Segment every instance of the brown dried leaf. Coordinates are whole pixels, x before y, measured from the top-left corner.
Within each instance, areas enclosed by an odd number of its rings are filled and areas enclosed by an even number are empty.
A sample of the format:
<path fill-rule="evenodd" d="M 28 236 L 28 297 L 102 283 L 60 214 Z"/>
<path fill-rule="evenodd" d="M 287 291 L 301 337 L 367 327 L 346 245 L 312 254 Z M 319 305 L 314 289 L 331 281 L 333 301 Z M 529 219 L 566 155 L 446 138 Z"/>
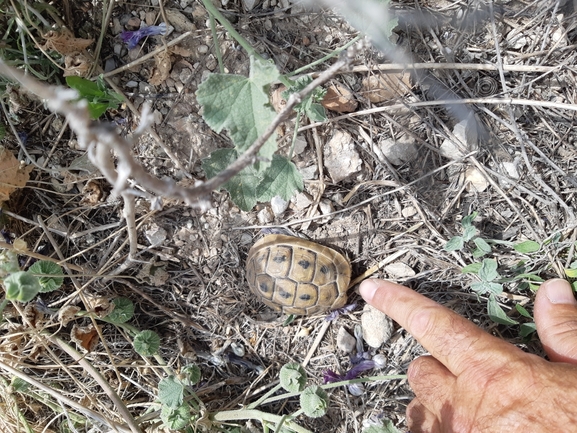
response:
<path fill-rule="evenodd" d="M 376 103 L 394 99 L 404 95 L 407 93 L 407 88 L 411 88 L 410 79 L 410 73 L 406 72 L 399 73 L 383 74 L 379 76 L 369 76 L 362 80 L 362 92 L 371 102 Z"/>
<path fill-rule="evenodd" d="M 149 84 L 156 86 L 161 84 L 169 77 L 172 66 L 172 62 L 170 56 L 170 51 L 164 50 L 155 55 L 155 62 L 156 66 L 152 75 L 149 80 Z"/>
<path fill-rule="evenodd" d="M 92 352 L 96 347 L 99 341 L 99 336 L 97 331 L 95 327 L 91 324 L 85 327 L 81 327 L 75 324 L 72 329 L 71 334 L 71 340 L 76 343 L 78 347 L 83 349 L 88 352 Z"/>
<path fill-rule="evenodd" d="M 91 61 L 86 55 L 82 54 L 77 54 L 75 55 L 66 55 L 64 59 L 65 67 L 63 75 L 65 76 L 76 76 L 85 77 L 87 74 L 91 66 Z"/>
<path fill-rule="evenodd" d="M 329 110 L 341 113 L 346 113 L 355 111 L 358 105 L 358 103 L 354 97 L 353 93 L 345 86 L 339 83 L 335 83 L 328 87 L 327 92 L 321 103 L 323 107 Z"/>
<path fill-rule="evenodd" d="M 54 50 L 63 55 L 72 55 L 77 54 L 83 51 L 95 41 L 92 39 L 88 39 L 76 38 L 71 31 L 65 28 L 63 28 L 57 31 L 53 30 L 43 35 L 46 41 L 42 49 L 50 50 Z"/>
<path fill-rule="evenodd" d="M 27 303 L 24 309 L 24 313 L 25 323 L 30 323 L 31 326 L 35 328 L 41 328 L 44 324 L 44 313 L 37 307 L 37 303 Z"/>
<path fill-rule="evenodd" d="M 89 180 L 83 188 L 82 193 L 84 196 L 80 201 L 80 205 L 95 206 L 104 198 L 104 193 L 101 187 L 100 183 L 94 180 Z"/>
<path fill-rule="evenodd" d="M 71 305 L 63 307 L 59 310 L 58 315 L 58 321 L 63 325 L 61 326 L 66 326 L 69 322 L 76 319 L 76 315 L 80 310 L 81 312 L 81 308 L 77 306 L 69 306 Z"/>
<path fill-rule="evenodd" d="M 4 147 L 0 146 L 0 204 L 3 202 L 8 200 L 11 193 L 17 189 L 24 187 L 29 179 L 29 175 L 33 168 L 33 165 L 26 166 L 22 164 L 7 150 Z"/>
<path fill-rule="evenodd" d="M 104 297 L 100 297 L 85 295 L 86 308 L 88 312 L 94 313 L 98 317 L 105 317 L 112 312 L 114 308 L 114 304 Z"/>

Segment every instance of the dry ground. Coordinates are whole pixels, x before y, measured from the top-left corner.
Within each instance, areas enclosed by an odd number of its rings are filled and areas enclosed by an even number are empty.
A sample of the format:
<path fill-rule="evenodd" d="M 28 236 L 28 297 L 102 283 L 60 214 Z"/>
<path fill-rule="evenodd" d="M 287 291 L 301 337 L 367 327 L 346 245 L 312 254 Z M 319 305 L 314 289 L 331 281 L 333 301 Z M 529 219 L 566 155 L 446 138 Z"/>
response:
<path fill-rule="evenodd" d="M 375 49 L 366 49 L 357 59 L 358 72 L 343 73 L 332 80 L 350 87 L 359 103 L 355 116 L 328 112 L 329 121 L 301 132 L 309 146 L 294 160 L 300 168 L 316 165 L 319 151 L 337 129 L 350 133 L 362 162 L 361 169 L 344 180 L 334 183 L 326 170 L 304 182 L 311 204 L 294 204 L 267 225 L 284 225 L 322 242 L 345 250 L 356 277 L 395 252 L 405 252 L 396 260 L 409 266 L 415 275 L 396 276 L 381 269 L 373 275 L 396 280 L 449 307 L 491 332 L 529 351 L 541 353 L 535 336 L 522 340 L 518 326 L 498 326 L 487 317 L 486 296 L 474 294 L 468 286 L 477 279 L 459 270 L 474 261 L 470 248 L 450 253 L 442 249 L 449 239 L 461 233 L 460 219 L 476 210 L 479 214 L 475 224 L 482 238 L 516 242 L 529 239 L 543 244 L 538 254 L 524 255 L 503 244 L 496 244 L 490 256 L 498 260 L 500 274 L 511 277 L 522 259 L 527 271 L 545 278 L 562 275 L 572 262 L 575 237 L 575 143 L 576 77 L 574 65 L 577 37 L 573 9 L 554 1 L 511 1 L 495 5 L 494 15 L 461 17 L 462 11 L 489 11 L 486 4 L 433 0 L 416 2 L 392 1 L 392 8 L 401 11 L 405 24 L 396 30 L 396 44 L 416 61 L 432 65 L 412 77 L 412 89 L 399 99 L 373 105 L 363 92 L 362 79 L 379 73 L 377 65 L 388 62 Z M 33 251 L 82 267 L 85 273 L 68 268 L 73 275 L 60 290 L 41 297 L 43 304 L 55 310 L 69 304 L 90 310 L 87 300 L 122 296 L 133 300 L 137 310 L 131 325 L 161 334 L 161 356 L 175 371 L 194 362 L 203 372 L 198 394 L 209 411 L 233 409 L 255 400 L 275 384 L 282 364 L 304 360 L 324 322 L 322 315 L 298 318 L 288 327 L 248 292 L 243 266 L 248 250 L 258 235 L 258 212 L 269 204 L 262 204 L 249 213 L 238 210 L 225 192 L 212 193 L 210 210 L 202 211 L 169 201 L 161 211 L 150 211 L 146 201 L 137 203 L 137 220 L 142 263 L 126 263 L 128 249 L 120 202 L 106 199 L 110 188 L 84 158 L 63 118 L 45 111 L 42 103 L 22 95 L 17 131 L 27 132 L 26 151 L 49 171 L 33 170 L 30 182 L 6 203 L 2 223 L 7 236 L 22 237 Z M 157 86 L 148 83 L 155 66 L 153 59 L 117 72 L 119 68 L 160 46 L 150 40 L 128 53 L 117 34 L 140 20 L 160 22 L 158 2 L 146 0 L 140 3 L 116 3 L 107 22 L 101 53 L 96 62 L 137 109 L 148 100 L 157 114 L 154 129 L 174 157 L 169 157 L 156 141 L 147 136 L 134 146 L 134 154 L 149 172 L 158 177 L 204 179 L 200 161 L 216 148 L 230 146 L 226 134 L 217 135 L 204 124 L 193 92 L 209 71 L 217 71 L 213 40 L 202 5 L 189 1 L 165 3 L 164 8 L 182 11 L 193 27 L 176 29 L 167 41 L 190 29 L 194 33 L 179 45 L 183 50 L 172 55 L 171 75 Z M 80 317 L 64 326 L 48 313 L 31 328 L 10 306 L 0 327 L 0 400 L 6 409 L 0 420 L 3 431 L 20 431 L 15 409 L 38 431 L 52 421 L 48 430 L 57 431 L 64 418 L 60 406 L 52 409 L 26 394 L 8 393 L 13 375 L 2 366 L 9 366 L 118 423 L 123 419 L 92 376 L 56 346 L 43 344 L 39 334 L 43 329 L 69 342 L 72 324 L 90 325 L 90 319 Z M 248 12 L 240 1 L 229 1 L 223 8 L 239 32 L 286 73 L 318 59 L 351 40 L 356 33 L 334 13 L 257 7 Z M 135 353 L 125 332 L 112 325 L 97 321 L 102 341 L 85 357 L 115 389 L 136 418 L 150 409 L 163 373 L 153 358 L 146 360 Z M 343 389 L 332 390 L 329 414 L 319 419 L 298 418 L 299 423 L 313 431 L 358 432 L 369 418 L 386 417 L 403 429 L 405 408 L 413 396 L 405 381 L 366 383 L 366 392 L 357 398 Z M 448 96 L 435 93 L 435 82 L 447 87 L 459 98 L 471 98 L 479 133 L 479 150 L 465 161 L 454 162 L 438 151 L 457 123 L 455 113 L 437 101 Z M 332 324 L 306 367 L 312 382 L 321 383 L 324 370 L 346 371 L 349 357 L 336 349 L 336 331 L 342 326 L 352 333 L 362 313 L 362 300 L 351 290 L 350 300 L 361 305 Z M 78 37 L 99 38 L 103 14 L 101 2 L 55 2 L 55 9 Z M 423 350 L 404 330 L 396 328 L 391 339 L 375 352 L 387 355 L 389 365 L 377 374 L 401 374 Z M 245 74 L 248 67 L 248 55 L 219 27 L 219 40 L 228 72 Z M 510 283 L 499 301 L 512 318 L 523 321 L 513 307 L 520 301 L 531 313 L 533 294 L 524 284 Z M 418 148 L 411 160 L 395 166 L 382 155 L 381 142 L 405 137 Z M 126 135 L 137 125 L 128 106 L 105 114 Z M 475 165 L 491 182 L 479 192 L 459 175 Z M 244 347 L 245 359 L 264 368 L 263 372 L 227 361 L 233 345 Z M 298 408 L 296 399 L 262 407 L 273 414 L 289 414 Z M 88 180 L 95 180 L 104 195 L 94 203 L 84 188 Z M 19 156 L 25 158 L 10 130 L 2 144 Z M 403 110 L 363 112 L 368 109 L 401 102 L 408 104 Z M 417 26 L 410 12 L 437 11 Z M 318 202 L 323 201 L 336 213 L 320 216 Z M 476 70 L 470 64 L 493 65 L 492 69 Z M 17 111 L 13 98 L 5 98 L 10 109 Z M 442 68 L 446 62 L 465 65 Z M 503 103 L 503 97 L 516 100 L 511 104 Z M 285 132 L 292 135 L 290 122 Z"/>

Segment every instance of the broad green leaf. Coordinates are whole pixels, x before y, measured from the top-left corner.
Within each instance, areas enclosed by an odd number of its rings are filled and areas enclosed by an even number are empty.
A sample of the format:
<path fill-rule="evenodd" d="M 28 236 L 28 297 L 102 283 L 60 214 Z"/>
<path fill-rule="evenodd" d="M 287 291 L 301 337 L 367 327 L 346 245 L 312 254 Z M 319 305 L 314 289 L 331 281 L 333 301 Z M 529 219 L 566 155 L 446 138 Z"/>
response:
<path fill-rule="evenodd" d="M 492 294 L 489 298 L 487 305 L 488 310 L 488 314 L 491 319 L 492 320 L 497 323 L 505 325 L 514 325 L 520 323 L 507 316 L 503 309 L 501 308 L 496 299 Z"/>
<path fill-rule="evenodd" d="M 133 344 L 136 352 L 143 356 L 152 356 L 156 354 L 160 346 L 160 336 L 153 331 L 149 330 L 144 330 L 137 334 L 134 338 Z"/>
<path fill-rule="evenodd" d="M 39 279 L 41 287 L 40 292 L 44 293 L 47 292 L 51 292 L 61 287 L 64 280 L 64 275 L 61 267 L 57 264 L 50 261 L 41 260 L 34 263 L 27 271 L 36 275 Z"/>
<path fill-rule="evenodd" d="M 325 108 L 317 102 L 321 101 L 326 94 L 326 90 L 319 87 L 317 88 L 303 100 L 294 107 L 296 111 L 308 117 L 311 121 L 318 122 L 326 120 Z M 295 80 L 293 85 L 282 93 L 283 99 L 288 100 L 293 93 L 296 93 L 301 91 L 313 81 L 312 77 L 306 75 Z"/>
<path fill-rule="evenodd" d="M 387 419 L 375 425 L 372 425 L 367 428 L 362 430 L 362 433 L 402 433 L 401 430 L 397 429 L 391 421 Z"/>
<path fill-rule="evenodd" d="M 496 260 L 492 259 L 484 259 L 481 267 L 478 274 L 482 281 L 488 282 L 492 281 L 496 279 L 500 276 L 497 270 L 497 264 Z"/>
<path fill-rule="evenodd" d="M 250 166 L 244 169 L 221 187 L 225 189 L 230 193 L 232 201 L 244 211 L 250 211 L 257 203 L 256 189 L 259 182 L 259 174 L 254 167 Z M 235 149 L 220 149 L 215 151 L 207 158 L 202 161 L 202 166 L 206 174 L 207 178 L 212 178 L 222 171 L 239 157 Z"/>
<path fill-rule="evenodd" d="M 482 265 L 482 263 L 478 262 L 476 262 L 469 265 L 468 265 L 461 269 L 461 272 L 465 274 L 468 273 L 478 274 L 479 271 Z"/>
<path fill-rule="evenodd" d="M 519 313 L 520 314 L 525 317 L 528 318 L 532 319 L 532 317 L 528 311 L 521 305 L 520 304 L 516 304 L 515 307 L 516 309 Z"/>
<path fill-rule="evenodd" d="M 304 369 L 299 363 L 289 363 L 284 365 L 281 369 L 279 376 L 281 385 L 286 391 L 291 392 L 297 393 L 302 391 L 306 385 L 307 377 L 306 371 Z"/>
<path fill-rule="evenodd" d="M 109 320 L 114 323 L 120 324 L 121 323 L 125 323 L 133 317 L 134 313 L 134 304 L 129 298 L 120 297 L 113 299 L 114 309 L 105 317 Z"/>
<path fill-rule="evenodd" d="M 306 415 L 312 418 L 320 417 L 326 414 L 328 408 L 329 400 L 328 394 L 323 389 L 316 385 L 312 385 L 305 389 L 300 396 L 300 405 Z"/>
<path fill-rule="evenodd" d="M 278 71 L 272 63 L 260 61 L 251 57 L 251 71 L 249 77 L 227 74 L 211 74 L 204 82 L 200 84 L 196 93 L 197 100 L 203 108 L 203 118 L 212 129 L 218 133 L 225 129 L 227 129 L 238 151 L 242 152 L 252 145 L 257 138 L 262 135 L 277 115 L 269 102 L 268 86 L 278 78 Z M 266 158 L 271 158 L 277 147 L 276 142 L 276 135 L 274 132 L 258 154 Z"/>
<path fill-rule="evenodd" d="M 536 324 L 534 323 L 524 323 L 520 325 L 520 336 L 524 338 L 527 337 L 533 333 L 536 332 Z"/>
<path fill-rule="evenodd" d="M 566 268 L 565 271 L 566 276 L 569 278 L 577 278 L 577 269 L 572 269 Z"/>
<path fill-rule="evenodd" d="M 11 274 L 5 278 L 3 282 L 6 292 L 5 299 L 23 302 L 27 302 L 33 299 L 41 290 L 41 286 L 38 278 L 31 273 L 23 271 L 19 271 Z"/>
<path fill-rule="evenodd" d="M 472 226 L 472 223 L 477 216 L 478 214 L 478 212 L 473 212 L 473 213 L 469 215 L 464 217 L 461 222 L 462 227 L 466 229 L 467 228 Z"/>
<path fill-rule="evenodd" d="M 158 385 L 158 398 L 162 404 L 175 409 L 179 407 L 182 403 L 184 398 L 184 385 L 172 375 L 161 380 Z"/>
<path fill-rule="evenodd" d="M 182 369 L 181 376 L 183 376 L 186 378 L 182 380 L 184 380 L 186 385 L 194 385 L 200 381 L 201 377 L 201 372 L 200 368 L 196 365 L 192 364 L 192 365 L 187 366 Z"/>
<path fill-rule="evenodd" d="M 464 246 L 464 242 L 463 237 L 459 236 L 456 236 L 452 238 L 445 244 L 444 249 L 447 251 L 452 251 L 461 250 Z"/>
<path fill-rule="evenodd" d="M 503 288 L 501 284 L 484 281 L 481 282 L 472 283 L 470 287 L 474 291 L 480 294 L 488 293 L 492 293 L 496 295 L 503 293 Z"/>
<path fill-rule="evenodd" d="M 480 238 L 475 238 L 473 241 L 479 250 L 480 250 L 485 254 L 487 254 L 491 252 L 491 247 L 484 239 Z"/>
<path fill-rule="evenodd" d="M 534 241 L 529 240 L 516 244 L 513 248 L 518 252 L 526 254 L 532 253 L 537 251 L 541 248 L 539 243 Z"/>
<path fill-rule="evenodd" d="M 66 82 L 68 86 L 78 91 L 79 95 L 83 98 L 87 99 L 92 100 L 92 97 L 103 97 L 106 95 L 105 91 L 101 90 L 97 83 L 78 76 L 66 76 Z"/>
<path fill-rule="evenodd" d="M 271 165 L 265 170 L 263 179 L 259 184 L 257 188 L 257 197 L 258 201 L 265 202 L 271 200 L 274 196 L 279 195 L 285 200 L 289 200 L 296 191 L 302 191 L 303 187 L 303 180 L 301 175 L 296 167 L 291 161 L 284 157 L 279 155 L 274 155 Z"/>
<path fill-rule="evenodd" d="M 161 411 L 160 417 L 163 422 L 169 429 L 174 430 L 181 430 L 185 428 L 191 422 L 190 405 L 184 404 L 176 408 L 172 408 L 168 406 L 162 406 Z"/>
<path fill-rule="evenodd" d="M 474 238 L 475 237 L 477 233 L 477 229 L 473 226 L 467 226 L 469 227 L 465 227 L 463 231 L 463 235 L 462 235 L 465 242 L 467 242 Z"/>
<path fill-rule="evenodd" d="M 91 118 L 94 119 L 98 119 L 101 115 L 105 113 L 108 108 L 110 108 L 110 107 L 109 103 L 93 102 L 88 102 L 88 110 Z"/>

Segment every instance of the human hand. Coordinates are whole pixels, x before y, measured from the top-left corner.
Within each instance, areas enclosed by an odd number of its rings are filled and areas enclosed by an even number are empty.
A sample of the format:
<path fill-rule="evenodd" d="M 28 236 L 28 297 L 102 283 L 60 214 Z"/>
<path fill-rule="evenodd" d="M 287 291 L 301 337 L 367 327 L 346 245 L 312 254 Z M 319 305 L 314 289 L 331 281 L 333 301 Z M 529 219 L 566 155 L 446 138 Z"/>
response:
<path fill-rule="evenodd" d="M 535 355 L 526 353 L 513 345 L 492 336 L 461 316 L 408 288 L 384 280 L 369 279 L 361 283 L 360 292 L 366 301 L 392 318 L 416 338 L 431 355 L 419 357 L 409 365 L 408 380 L 416 396 L 406 409 L 407 421 L 411 433 L 466 432 L 507 432 L 562 432 L 577 431 L 577 304 L 570 286 L 565 280 L 555 279 L 543 283 L 537 293 L 534 309 L 534 315 L 539 337 L 551 362 Z"/>

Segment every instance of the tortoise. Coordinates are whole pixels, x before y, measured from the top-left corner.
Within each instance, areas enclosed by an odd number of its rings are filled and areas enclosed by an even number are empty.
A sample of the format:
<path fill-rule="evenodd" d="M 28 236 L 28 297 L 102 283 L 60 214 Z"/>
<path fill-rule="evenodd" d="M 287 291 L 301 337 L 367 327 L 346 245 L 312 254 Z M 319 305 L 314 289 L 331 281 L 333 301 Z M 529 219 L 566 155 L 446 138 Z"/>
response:
<path fill-rule="evenodd" d="M 269 234 L 254 244 L 249 251 L 246 264 L 247 270 L 247 281 L 252 292 L 268 306 L 287 314 L 308 315 L 344 307 L 347 298 L 346 294 L 351 276 L 351 265 L 345 256 L 333 249 L 298 237 L 279 234 Z"/>

